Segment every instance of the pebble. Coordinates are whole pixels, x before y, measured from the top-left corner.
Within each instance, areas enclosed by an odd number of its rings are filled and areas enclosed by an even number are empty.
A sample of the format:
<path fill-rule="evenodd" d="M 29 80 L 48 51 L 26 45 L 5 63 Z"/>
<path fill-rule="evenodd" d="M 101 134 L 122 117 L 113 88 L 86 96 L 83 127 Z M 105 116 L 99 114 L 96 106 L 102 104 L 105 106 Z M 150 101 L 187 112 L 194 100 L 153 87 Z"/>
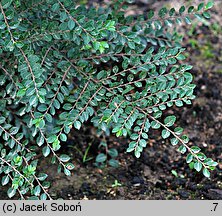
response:
<path fill-rule="evenodd" d="M 134 178 L 133 176 L 132 184 L 136 187 L 141 186 L 139 185 L 144 184 L 144 179 L 143 181 L 142 177 L 135 176 Z"/>

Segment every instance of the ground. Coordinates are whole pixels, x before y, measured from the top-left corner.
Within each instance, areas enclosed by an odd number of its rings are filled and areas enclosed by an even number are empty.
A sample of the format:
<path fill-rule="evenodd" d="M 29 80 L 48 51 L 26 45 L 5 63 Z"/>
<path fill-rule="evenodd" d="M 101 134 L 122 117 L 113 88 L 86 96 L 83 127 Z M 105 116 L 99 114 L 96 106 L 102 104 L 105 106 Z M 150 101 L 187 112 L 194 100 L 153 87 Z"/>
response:
<path fill-rule="evenodd" d="M 220 47 L 222 43 L 222 28 L 220 24 L 222 12 L 221 13 L 222 4 L 218 2 L 214 9 L 213 17 L 208 26 L 199 25 L 192 29 L 186 37 L 184 45 L 187 49 L 188 56 L 187 63 L 194 66 L 192 72 L 195 78 L 194 82 L 197 86 L 195 91 L 197 98 L 192 105 L 173 111 L 177 116 L 178 124 L 184 127 L 186 132 L 190 138 L 190 144 L 194 144 L 202 148 L 209 158 L 210 156 L 220 164 L 212 174 L 210 179 L 203 177 L 203 175 L 190 170 L 183 157 L 169 143 L 162 140 L 159 133 L 154 131 L 147 147 L 139 160 L 132 155 L 125 152 L 128 141 L 111 136 L 108 140 L 109 145 L 118 148 L 120 165 L 118 169 L 108 166 L 104 168 L 98 168 L 93 164 L 94 160 L 83 163 L 81 155 L 72 147 L 82 148 L 86 148 L 90 142 L 95 146 L 99 142 L 93 132 L 89 133 L 89 128 L 85 128 L 88 134 L 74 132 L 70 138 L 68 145 L 63 151 L 68 151 L 72 156 L 72 160 L 76 167 L 71 177 L 66 177 L 62 174 L 57 174 L 56 167 L 51 165 L 46 161 L 42 162 L 41 166 L 43 170 L 48 170 L 49 179 L 52 183 L 52 187 L 49 191 L 53 198 L 74 199 L 143 199 L 147 200 L 154 199 L 222 199 L 222 81 L 222 50 Z M 88 156 L 96 157 L 97 152 L 97 148 L 91 147 Z M 0 187 L 0 199 L 7 199 L 5 189 Z M 150 1 L 140 1 L 136 7 L 138 11 Z M 154 6 L 158 8 L 160 3 L 158 1 Z"/>

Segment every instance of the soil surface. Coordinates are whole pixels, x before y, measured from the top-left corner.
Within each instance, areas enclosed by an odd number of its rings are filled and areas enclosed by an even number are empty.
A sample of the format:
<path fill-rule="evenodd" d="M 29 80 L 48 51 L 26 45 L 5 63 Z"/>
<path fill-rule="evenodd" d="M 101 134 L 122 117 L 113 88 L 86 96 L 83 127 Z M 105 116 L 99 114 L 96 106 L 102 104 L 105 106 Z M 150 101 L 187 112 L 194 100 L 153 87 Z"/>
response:
<path fill-rule="evenodd" d="M 124 139 L 118 139 L 112 135 L 106 140 L 110 148 L 113 147 L 118 149 L 119 153 L 118 159 L 120 163 L 119 169 L 113 168 L 109 166 L 102 168 L 96 167 L 94 163 L 96 155 L 98 154 L 98 144 L 101 140 L 97 137 L 91 128 L 86 128 L 80 133 L 75 131 L 70 138 L 67 147 L 61 151 L 68 152 L 72 155 L 72 160 L 76 167 L 71 177 L 65 177 L 64 174 L 57 174 L 57 166 L 52 166 L 49 162 L 43 161 L 41 165 L 43 170 L 47 170 L 52 186 L 49 192 L 53 198 L 74 199 L 142 199 L 146 200 L 157 199 L 222 199 L 222 51 L 221 47 L 222 41 L 222 28 L 220 23 L 222 14 L 221 10 L 222 4 L 218 3 L 214 9 L 214 14 L 209 26 L 199 25 L 193 30 L 188 33 L 193 36 L 186 35 L 185 44 L 189 54 L 187 62 L 195 67 L 192 72 L 195 78 L 194 82 L 197 86 L 195 91 L 197 98 L 192 105 L 173 111 L 177 116 L 178 124 L 185 128 L 185 132 L 190 136 L 190 145 L 194 144 L 202 148 L 204 153 L 218 162 L 219 166 L 211 175 L 211 179 L 204 178 L 203 175 L 190 170 L 183 157 L 167 142 L 162 140 L 159 133 L 154 131 L 147 147 L 144 151 L 140 159 L 136 159 L 132 154 L 125 153 L 128 141 Z M 85 151 L 89 144 L 92 145 L 87 156 L 95 158 L 85 163 L 82 162 L 82 157 L 77 150 Z M 143 10 L 150 1 L 138 1 L 137 10 Z M 7 199 L 5 189 L 0 187 L 0 199 Z M 155 5 L 156 8 L 160 7 L 161 3 L 159 0 Z M 115 181 L 119 183 L 119 186 L 114 186 Z"/>

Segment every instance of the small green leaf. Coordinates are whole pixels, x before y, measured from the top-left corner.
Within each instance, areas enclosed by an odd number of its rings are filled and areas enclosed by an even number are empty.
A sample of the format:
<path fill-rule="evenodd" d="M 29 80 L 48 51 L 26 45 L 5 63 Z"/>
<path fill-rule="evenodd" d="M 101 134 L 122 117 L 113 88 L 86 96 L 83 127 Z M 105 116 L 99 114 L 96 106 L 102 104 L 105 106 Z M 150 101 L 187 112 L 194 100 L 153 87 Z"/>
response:
<path fill-rule="evenodd" d="M 189 139 L 187 135 L 182 135 L 181 138 L 182 139 L 184 143 L 188 143 L 189 141 Z"/>
<path fill-rule="evenodd" d="M 71 163 L 67 163 L 66 166 L 67 169 L 70 170 L 74 169 L 76 167 Z"/>
<path fill-rule="evenodd" d="M 68 28 L 71 30 L 73 30 L 75 26 L 75 23 L 71 18 L 68 22 Z"/>
<path fill-rule="evenodd" d="M 94 41 L 93 43 L 93 47 L 95 50 L 99 50 L 100 46 L 100 43 L 98 41 Z"/>
<path fill-rule="evenodd" d="M 207 10 L 213 7 L 214 6 L 214 2 L 212 1 L 211 1 L 207 3 L 205 7 L 206 11 Z"/>
<path fill-rule="evenodd" d="M 67 176 L 71 176 L 71 174 L 70 170 L 66 169 L 64 169 L 64 174 Z"/>
<path fill-rule="evenodd" d="M 154 129 L 156 129 L 160 128 L 161 125 L 157 122 L 156 121 L 152 121 L 151 123 L 151 127 Z"/>
<path fill-rule="evenodd" d="M 134 154 L 136 158 L 140 158 L 141 154 L 141 152 L 140 152 L 136 150 L 135 150 Z"/>
<path fill-rule="evenodd" d="M 11 198 L 16 194 L 16 190 L 13 188 L 9 188 L 7 192 L 8 197 Z"/>
<path fill-rule="evenodd" d="M 194 163 L 194 169 L 199 172 L 200 172 L 200 171 L 202 168 L 202 164 L 198 161 Z"/>
<path fill-rule="evenodd" d="M 54 3 L 56 4 L 53 4 L 51 8 L 53 12 L 56 12 L 59 8 L 60 7 L 59 3 Z"/>
<path fill-rule="evenodd" d="M 118 151 L 114 148 L 112 148 L 108 150 L 108 154 L 113 158 L 117 157 L 118 155 Z"/>
<path fill-rule="evenodd" d="M 81 127 L 81 122 L 79 121 L 75 121 L 74 124 L 74 126 L 78 131 Z"/>
<path fill-rule="evenodd" d="M 130 139 L 135 140 L 137 140 L 139 136 L 138 133 L 133 133 L 130 135 Z"/>
<path fill-rule="evenodd" d="M 190 162 L 192 163 L 189 163 L 189 167 L 190 169 L 194 169 L 194 162 Z"/>
<path fill-rule="evenodd" d="M 35 187 L 33 192 L 35 196 L 39 196 L 41 191 L 41 187 L 39 185 Z"/>
<path fill-rule="evenodd" d="M 174 16 L 176 11 L 175 10 L 174 8 L 171 8 L 169 12 L 169 16 Z"/>
<path fill-rule="evenodd" d="M 48 175 L 44 173 L 40 173 L 37 177 L 40 181 L 44 181 L 48 176 Z"/>
<path fill-rule="evenodd" d="M 185 6 L 181 6 L 179 10 L 179 13 L 182 14 L 185 10 Z"/>
<path fill-rule="evenodd" d="M 128 43 L 129 48 L 131 49 L 135 49 L 135 43 L 130 41 Z"/>
<path fill-rule="evenodd" d="M 190 6 L 188 9 L 188 13 L 192 13 L 194 10 L 195 9 L 194 6 Z"/>
<path fill-rule="evenodd" d="M 42 118 L 41 121 L 39 123 L 39 128 L 42 129 L 43 129 L 45 125 L 45 122 Z"/>
<path fill-rule="evenodd" d="M 61 147 L 60 143 L 61 142 L 57 139 L 53 142 L 52 147 L 54 151 L 58 151 L 60 148 Z"/>
<path fill-rule="evenodd" d="M 13 0 L 2 0 L 1 3 L 3 9 L 7 9 L 11 4 Z"/>
<path fill-rule="evenodd" d="M 47 200 L 47 196 L 44 192 L 42 195 L 41 193 L 40 200 Z"/>
<path fill-rule="evenodd" d="M 53 120 L 51 115 L 48 113 L 46 113 L 45 116 L 46 121 L 50 123 L 52 123 Z"/>
<path fill-rule="evenodd" d="M 170 115 L 172 116 L 169 116 L 164 119 L 164 123 L 167 127 L 171 127 L 175 122 L 176 121 L 176 117 L 174 115 Z"/>
<path fill-rule="evenodd" d="M 204 168 L 203 171 L 203 175 L 208 178 L 210 177 L 210 171 L 209 173 L 208 169 Z"/>
<path fill-rule="evenodd" d="M 178 54 L 180 55 L 176 56 L 177 59 L 182 61 L 183 60 L 187 59 L 186 58 L 186 56 L 182 54 Z"/>
<path fill-rule="evenodd" d="M 142 139 L 139 141 L 139 145 L 143 147 L 146 147 L 147 143 L 146 140 Z"/>
<path fill-rule="evenodd" d="M 123 136 L 122 135 L 123 130 L 118 130 L 116 134 L 117 137 Z"/>
<path fill-rule="evenodd" d="M 151 19 L 154 15 L 154 11 L 152 10 L 151 9 L 148 13 L 148 19 Z"/>
<path fill-rule="evenodd" d="M 63 109 L 66 110 L 71 110 L 72 109 L 72 105 L 68 103 L 66 103 L 63 105 Z"/>
<path fill-rule="evenodd" d="M 174 137 L 174 139 L 173 137 L 170 141 L 173 146 L 177 145 L 179 141 L 178 139 Z"/>
<path fill-rule="evenodd" d="M 126 151 L 128 153 L 132 152 L 132 150 L 133 152 L 135 148 L 131 146 L 129 146 Z"/>
<path fill-rule="evenodd" d="M 45 112 L 47 110 L 47 106 L 44 104 L 40 104 L 42 105 L 39 105 L 37 109 L 41 112 Z"/>
<path fill-rule="evenodd" d="M 43 147 L 42 152 L 45 158 L 46 157 L 50 154 L 50 148 L 48 146 L 44 146 L 46 147 Z"/>
<path fill-rule="evenodd" d="M 167 13 L 167 9 L 168 8 L 164 7 L 160 9 L 158 13 L 158 14 L 161 18 L 165 18 L 164 17 Z"/>
<path fill-rule="evenodd" d="M 0 117 L 0 124 L 3 124 L 5 122 L 6 118 L 1 116 Z"/>
<path fill-rule="evenodd" d="M 193 152 L 194 154 L 195 152 L 195 154 L 200 152 L 202 150 L 200 148 L 196 146 L 192 146 L 191 149 Z"/>
<path fill-rule="evenodd" d="M 34 95 L 30 97 L 29 102 L 30 106 L 36 105 L 38 101 L 38 99 L 36 95 Z"/>
<path fill-rule="evenodd" d="M 24 43 L 18 41 L 18 42 L 15 43 L 16 47 L 21 48 L 24 46 Z"/>
<path fill-rule="evenodd" d="M 197 10 L 199 11 L 203 9 L 204 7 L 204 3 L 200 3 L 198 6 Z"/>
<path fill-rule="evenodd" d="M 59 157 L 62 162 L 67 162 L 71 159 L 70 158 L 68 155 L 64 154 L 61 154 L 63 155 L 59 155 L 61 156 Z"/>
<path fill-rule="evenodd" d="M 183 131 L 183 128 L 179 127 L 176 127 L 174 130 L 175 134 L 177 135 L 181 135 Z"/>
<path fill-rule="evenodd" d="M 128 147 L 126 151 L 129 153 L 130 152 L 134 151 L 135 147 L 137 143 L 136 141 L 131 141 L 133 142 L 130 142 Z"/>
<path fill-rule="evenodd" d="M 3 176 L 2 179 L 2 185 L 4 186 L 8 184 L 9 180 L 9 176 L 7 175 L 5 176 Z"/>
<path fill-rule="evenodd" d="M 170 136 L 170 132 L 168 130 L 164 129 L 164 131 L 163 129 L 161 134 L 163 139 L 165 139 L 169 137 Z"/>
<path fill-rule="evenodd" d="M 118 161 L 114 159 L 110 159 L 108 162 L 110 166 L 115 167 L 113 168 L 118 168 L 119 166 L 119 162 Z"/>
<path fill-rule="evenodd" d="M 97 79 L 99 80 L 105 77 L 106 76 L 106 72 L 107 71 L 104 70 L 100 71 L 97 75 Z"/>
<path fill-rule="evenodd" d="M 61 141 L 66 142 L 67 141 L 67 137 L 66 134 L 62 133 L 61 132 L 60 137 Z"/>
<path fill-rule="evenodd" d="M 18 98 L 19 97 L 23 97 L 26 93 L 26 89 L 24 88 L 22 89 L 20 89 L 17 93 Z"/>
<path fill-rule="evenodd" d="M 189 163 L 193 160 L 193 155 L 190 153 L 189 153 L 186 158 L 186 162 Z"/>
<path fill-rule="evenodd" d="M 103 153 L 99 153 L 101 154 L 97 155 L 96 160 L 96 162 L 101 163 L 105 162 L 107 158 L 107 156 Z"/>
<path fill-rule="evenodd" d="M 178 177 L 178 173 L 174 170 L 171 170 L 171 173 L 176 177 Z"/>
<path fill-rule="evenodd" d="M 57 138 L 57 136 L 53 134 L 54 135 L 50 135 L 47 140 L 49 144 L 50 143 L 53 143 Z"/>
<path fill-rule="evenodd" d="M 205 12 L 204 10 L 203 15 L 206 19 L 210 19 L 211 17 L 210 13 L 206 11 Z"/>
<path fill-rule="evenodd" d="M 192 23 L 189 17 L 187 15 L 184 19 L 185 21 L 188 25 L 192 24 Z"/>
<path fill-rule="evenodd" d="M 181 145 L 178 149 L 178 151 L 182 154 L 184 154 L 187 150 L 185 146 Z"/>

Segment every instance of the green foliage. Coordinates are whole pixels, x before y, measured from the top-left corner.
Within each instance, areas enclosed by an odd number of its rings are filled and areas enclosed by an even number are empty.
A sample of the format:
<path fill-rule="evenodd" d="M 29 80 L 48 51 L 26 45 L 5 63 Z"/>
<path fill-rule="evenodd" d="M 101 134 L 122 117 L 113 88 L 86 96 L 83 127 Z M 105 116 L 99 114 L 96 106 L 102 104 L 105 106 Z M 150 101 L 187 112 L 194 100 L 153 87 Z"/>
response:
<path fill-rule="evenodd" d="M 104 167 L 106 162 L 111 166 L 117 168 L 118 168 L 119 164 L 119 161 L 117 160 L 116 159 L 118 155 L 118 153 L 117 149 L 113 148 L 109 148 L 109 147 L 106 142 L 102 141 L 99 146 L 101 153 L 97 155 L 95 165 L 99 167 Z"/>
<path fill-rule="evenodd" d="M 185 59 L 184 50 L 181 46 L 182 37 L 174 27 L 184 22 L 190 24 L 195 17 L 201 20 L 208 19 L 210 15 L 208 9 L 212 7 L 212 3 L 200 4 L 196 7 L 185 8 L 183 5 L 179 10 L 163 8 L 157 12 L 151 11 L 144 17 L 124 16 L 128 3 L 121 0 L 115 1 L 106 8 L 93 8 L 87 9 L 84 5 L 78 6 L 72 0 L 37 0 L 33 1 L 17 0 L 2 0 L 0 4 L 0 61 L 0 173 L 2 177 L 2 185 L 9 186 L 8 195 L 11 199 L 17 192 L 22 199 L 52 199 L 47 189 L 51 186 L 47 179 L 47 174 L 38 172 L 37 167 L 39 163 L 37 155 L 50 158 L 52 163 L 58 164 L 58 170 L 69 176 L 74 167 L 69 156 L 57 152 L 66 141 L 72 128 L 79 130 L 86 122 L 91 121 L 94 126 L 108 134 L 112 132 L 118 136 L 129 136 L 131 140 L 126 152 L 134 152 L 135 156 L 139 157 L 149 141 L 148 133 L 152 129 L 160 130 L 163 138 L 170 138 L 172 145 L 182 144 L 178 150 L 182 153 L 188 153 L 186 160 L 190 167 L 202 172 L 207 177 L 211 176 L 209 170 L 213 170 L 217 163 L 203 154 L 198 147 L 188 147 L 188 137 L 182 134 L 182 128 L 173 126 L 176 119 L 174 115 L 166 116 L 166 110 L 175 106 L 180 107 L 190 103 L 196 97 L 192 94 L 195 86 L 192 82 L 191 66 L 181 63 Z M 106 160 L 106 155 L 97 156 L 97 163 Z M 112 157 L 116 157 L 116 152 L 110 149 L 107 153 Z"/>
<path fill-rule="evenodd" d="M 112 187 L 114 188 L 117 188 L 122 186 L 122 184 L 117 181 L 119 180 L 115 180 L 113 185 L 112 183 Z"/>

